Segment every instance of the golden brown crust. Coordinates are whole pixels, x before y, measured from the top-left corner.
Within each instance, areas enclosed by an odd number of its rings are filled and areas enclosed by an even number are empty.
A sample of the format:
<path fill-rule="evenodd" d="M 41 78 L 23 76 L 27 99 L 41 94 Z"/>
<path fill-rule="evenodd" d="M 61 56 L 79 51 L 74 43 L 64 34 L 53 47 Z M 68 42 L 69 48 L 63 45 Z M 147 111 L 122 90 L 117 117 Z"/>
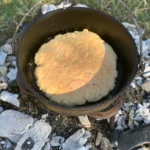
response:
<path fill-rule="evenodd" d="M 116 66 L 116 61 L 117 57 L 111 47 L 106 43 L 96 34 L 85 29 L 82 32 L 76 31 L 72 33 L 68 33 L 63 35 L 58 35 L 52 40 L 47 43 L 43 44 L 39 50 L 36 54 L 35 58 L 35 62 L 37 66 L 35 71 L 35 75 L 37 79 L 37 83 L 39 87 L 46 95 L 46 96 L 52 98 L 50 99 L 57 102 L 60 104 L 72 106 L 77 105 L 85 104 L 87 100 L 89 102 L 98 100 L 109 93 L 114 87 L 115 83 L 115 79 L 117 75 Z"/>

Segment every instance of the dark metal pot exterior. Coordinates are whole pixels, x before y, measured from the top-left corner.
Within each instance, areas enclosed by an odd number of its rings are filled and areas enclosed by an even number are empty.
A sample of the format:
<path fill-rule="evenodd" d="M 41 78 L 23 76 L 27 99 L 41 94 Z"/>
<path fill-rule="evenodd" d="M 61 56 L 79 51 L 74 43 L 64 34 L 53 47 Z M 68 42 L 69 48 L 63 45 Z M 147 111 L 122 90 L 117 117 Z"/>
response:
<path fill-rule="evenodd" d="M 89 115 L 102 110 L 110 105 L 115 102 L 116 98 L 122 94 L 129 85 L 135 76 L 138 69 L 139 57 L 136 45 L 133 39 L 129 33 L 121 23 L 116 20 L 112 17 L 100 11 L 95 10 L 88 8 L 70 8 L 66 9 L 63 9 L 52 12 L 40 17 L 31 23 L 21 32 L 17 38 L 18 39 L 17 43 L 13 42 L 13 47 L 16 52 L 17 58 L 17 62 L 18 72 L 17 81 L 20 88 L 26 93 L 36 97 L 39 103 L 43 104 L 45 106 L 49 109 L 61 114 L 72 116 Z M 78 30 L 82 30 L 86 28 L 98 34 L 107 42 L 112 46 L 116 53 L 118 57 L 118 63 L 117 67 L 118 71 L 117 83 L 116 86 L 109 96 L 107 96 L 101 100 L 87 105 L 74 107 L 62 106 L 48 99 L 38 90 L 34 87 L 30 78 L 31 78 L 30 72 L 28 64 L 29 64 L 31 59 L 33 60 L 35 54 L 38 50 L 41 45 L 50 37 L 52 38 L 56 35 L 60 33 L 64 33 L 73 31 Z"/>

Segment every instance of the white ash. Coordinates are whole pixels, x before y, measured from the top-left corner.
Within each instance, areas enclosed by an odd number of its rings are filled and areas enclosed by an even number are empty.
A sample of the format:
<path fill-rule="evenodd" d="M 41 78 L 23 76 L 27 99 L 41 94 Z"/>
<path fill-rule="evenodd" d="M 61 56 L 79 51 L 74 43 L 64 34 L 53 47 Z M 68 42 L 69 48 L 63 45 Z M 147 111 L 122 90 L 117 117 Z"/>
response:
<path fill-rule="evenodd" d="M 33 118 L 30 116 L 24 114 L 20 112 L 12 110 L 6 110 L 0 114 L 0 137 L 5 137 L 7 138 L 15 143 L 17 143 L 25 132 L 28 130 L 31 125 L 32 127 L 33 122 Z"/>
<path fill-rule="evenodd" d="M 51 143 L 50 141 L 51 146 L 55 146 L 53 147 L 58 146 L 59 146 L 63 144 L 65 140 L 65 138 L 61 136 L 56 136 L 52 137 Z"/>
<path fill-rule="evenodd" d="M 7 91 L 2 91 L 0 94 L 0 100 L 2 100 L 2 101 L 10 103 L 18 107 L 20 106 L 20 101 L 19 103 L 18 97 L 19 95 L 18 94 L 14 94 Z"/>
<path fill-rule="evenodd" d="M 27 140 L 31 139 L 29 140 L 34 143 L 31 145 L 29 145 L 30 147 L 30 149 L 35 150 L 41 150 L 42 148 L 45 144 L 48 139 L 49 134 L 50 134 L 52 129 L 50 125 L 45 122 L 41 120 L 38 121 L 23 135 L 17 144 L 16 148 L 14 149 L 17 150 L 22 150 L 26 148 L 26 149 L 28 148 L 29 150 L 28 144 L 27 142 L 26 144 Z"/>
<path fill-rule="evenodd" d="M 5 64 L 6 56 L 7 58 L 7 53 L 3 52 L 0 48 L 0 66 L 3 66 Z"/>
<path fill-rule="evenodd" d="M 92 136 L 91 135 L 89 131 L 85 131 L 85 129 L 83 128 L 79 130 L 74 134 L 68 138 L 62 146 L 62 150 L 70 150 L 82 148 L 84 145 L 85 144 L 86 144 L 88 138 Z"/>
<path fill-rule="evenodd" d="M 11 68 L 7 75 L 8 79 L 11 81 L 16 80 L 17 72 L 17 68 L 13 69 Z"/>
<path fill-rule="evenodd" d="M 5 43 L 7 44 L 4 44 L 1 48 L 2 50 L 8 54 L 12 54 L 13 51 L 12 50 L 11 44 Z"/>
<path fill-rule="evenodd" d="M 86 128 L 91 128 L 91 124 L 89 120 L 88 116 L 78 116 L 78 118 L 82 126 Z"/>

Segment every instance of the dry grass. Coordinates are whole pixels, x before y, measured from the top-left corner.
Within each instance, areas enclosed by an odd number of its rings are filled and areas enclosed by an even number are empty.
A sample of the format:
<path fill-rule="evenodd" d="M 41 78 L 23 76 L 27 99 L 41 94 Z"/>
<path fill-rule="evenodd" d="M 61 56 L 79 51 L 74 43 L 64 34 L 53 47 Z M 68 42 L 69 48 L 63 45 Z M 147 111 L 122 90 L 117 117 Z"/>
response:
<path fill-rule="evenodd" d="M 24 15 L 34 4 L 38 0 L 0 0 L 0 44 L 3 44 L 6 40 L 7 39 L 12 36 L 16 26 L 21 19 Z M 82 3 L 86 4 L 90 7 L 101 10 L 110 14 L 121 21 L 123 21 L 132 22 L 128 13 L 118 2 L 118 0 L 74 0 L 74 3 Z M 147 33 L 146 37 L 147 36 L 150 37 L 150 0 L 123 0 L 130 8 L 137 18 L 139 24 L 146 29 Z M 30 13 L 26 21 L 32 21 L 35 16 L 39 13 L 39 8 L 38 8 L 31 13 Z M 58 3 L 62 0 L 43 0 L 42 4 L 43 3 Z"/>
<path fill-rule="evenodd" d="M 106 12 L 112 15 L 116 18 L 120 20 L 121 21 L 126 21 L 131 22 L 130 16 L 126 9 L 120 4 L 118 0 L 75 0 L 76 4 L 78 2 L 84 3 L 95 8 Z M 150 0 L 123 0 L 129 7 L 135 15 L 136 16 L 138 21 L 140 25 L 144 26 L 147 30 L 150 30 Z"/>

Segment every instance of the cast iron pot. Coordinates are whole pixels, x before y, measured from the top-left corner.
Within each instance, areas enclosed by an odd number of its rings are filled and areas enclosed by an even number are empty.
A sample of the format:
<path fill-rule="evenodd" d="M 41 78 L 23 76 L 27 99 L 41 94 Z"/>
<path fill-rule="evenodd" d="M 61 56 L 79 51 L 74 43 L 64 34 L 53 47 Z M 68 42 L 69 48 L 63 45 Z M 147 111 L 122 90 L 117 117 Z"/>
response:
<path fill-rule="evenodd" d="M 40 17 L 28 25 L 23 30 L 14 41 L 13 46 L 16 52 L 17 58 L 17 64 L 18 70 L 17 81 L 20 88 L 26 93 L 36 97 L 37 101 L 45 106 L 50 110 L 63 114 L 72 116 L 87 115 L 93 114 L 96 112 L 100 111 L 114 103 L 116 99 L 124 92 L 131 82 L 137 73 L 139 60 L 139 56 L 136 45 L 133 39 L 129 33 L 122 24 L 112 17 L 108 15 L 103 12 L 99 11 L 89 8 L 69 8 L 65 9 L 62 9 L 51 12 L 45 15 Z M 118 58 L 117 63 L 118 76 L 116 80 L 116 85 L 114 89 L 105 97 L 99 101 L 92 103 L 88 103 L 82 106 L 70 107 L 60 105 L 45 97 L 43 93 L 38 89 L 34 75 L 34 70 L 36 66 L 34 64 L 34 58 L 35 54 L 38 50 L 42 44 L 46 42 L 58 34 L 63 34 L 69 32 L 77 31 L 81 31 L 86 28 L 91 31 L 96 33 L 104 40 L 112 46 Z"/>

